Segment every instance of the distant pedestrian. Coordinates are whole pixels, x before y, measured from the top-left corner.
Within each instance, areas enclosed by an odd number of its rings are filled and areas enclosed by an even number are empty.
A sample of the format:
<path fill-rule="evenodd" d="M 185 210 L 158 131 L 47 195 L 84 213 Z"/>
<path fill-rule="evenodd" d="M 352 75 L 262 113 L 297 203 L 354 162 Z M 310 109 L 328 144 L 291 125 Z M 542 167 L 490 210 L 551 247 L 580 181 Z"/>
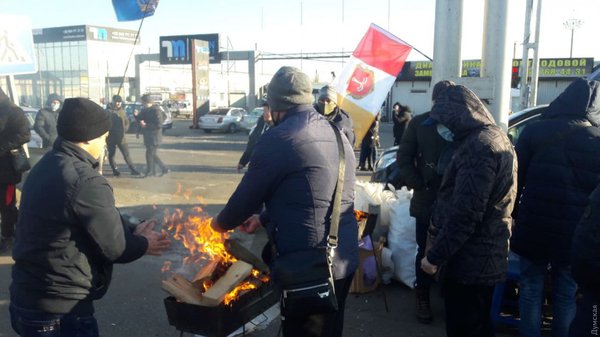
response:
<path fill-rule="evenodd" d="M 401 141 L 397 154 L 397 158 L 401 179 L 413 193 L 410 203 L 410 215 L 416 219 L 416 226 L 415 231 L 418 248 L 416 259 L 416 279 L 415 290 L 416 316 L 420 323 L 431 323 L 433 317 L 430 304 L 430 287 L 434 279 L 420 268 L 421 261 L 425 254 L 428 227 L 431 221 L 431 213 L 442 179 L 445 168 L 444 161 L 440 161 L 441 156 L 452 147 L 452 139 L 443 136 L 438 130 L 441 124 L 434 123 L 430 116 L 430 112 L 426 112 L 411 119 Z M 443 90 L 455 84 L 446 80 L 435 84 L 432 94 L 432 104 Z"/>
<path fill-rule="evenodd" d="M 14 170 L 11 152 L 20 148 L 30 140 L 30 136 L 29 123 L 22 109 L 12 103 L 7 95 L 0 88 L 0 254 L 10 252 L 14 243 L 15 226 L 18 216 L 18 210 L 16 206 L 16 185 L 21 181 L 22 173 Z"/>
<path fill-rule="evenodd" d="M 571 273 L 570 257 L 572 253 L 573 233 L 585 210 L 589 195 L 600 182 L 600 114 L 600 82 L 577 79 L 568 86 L 541 114 L 540 120 L 525 127 L 520 136 L 515 147 L 519 161 L 519 191 L 515 225 L 512 232 L 511 249 L 520 256 L 519 304 L 520 318 L 520 332 L 522 337 L 539 336 L 541 328 L 542 306 L 544 295 L 545 275 L 549 272 L 552 278 L 553 297 L 552 304 L 553 310 L 552 335 L 556 337 L 566 337 L 576 311 L 576 283 Z"/>
<path fill-rule="evenodd" d="M 379 115 L 378 113 L 364 137 L 361 143 L 358 170 L 363 171 L 373 171 L 374 164 L 376 159 L 377 149 L 379 146 Z"/>
<path fill-rule="evenodd" d="M 444 89 L 435 100 L 429 116 L 449 132 L 455 144 L 454 153 L 444 173 L 432 217 L 430 232 L 434 235 L 433 244 L 421 262 L 421 268 L 427 273 L 433 275 L 441 268 L 445 270 L 441 275 L 445 295 L 446 329 L 447 337 L 463 337 L 468 336 L 487 337 L 493 334 L 490 313 L 494 286 L 504 280 L 507 268 L 508 244 L 510 233 L 511 216 L 517 188 L 517 162 L 513 147 L 505 131 L 496 125 L 493 118 L 484 105 L 472 91 L 460 84 Z"/>
<path fill-rule="evenodd" d="M 412 117 L 411 109 L 407 106 L 402 105 L 397 101 L 393 106 L 392 117 L 393 123 L 393 127 L 394 145 L 399 145 L 405 130 L 409 122 Z"/>
<path fill-rule="evenodd" d="M 170 171 L 158 156 L 158 148 L 162 141 L 162 124 L 164 120 L 164 113 L 159 104 L 154 104 L 149 94 L 146 94 L 141 97 L 143 108 L 137 118 L 140 124 L 142 135 L 143 133 L 144 144 L 146 148 L 146 160 L 147 166 L 144 176 L 157 176 L 155 165 L 158 165 L 162 172 L 157 175 L 161 176 L 168 173 Z"/>
<path fill-rule="evenodd" d="M 315 110 L 326 117 L 331 122 L 338 127 L 338 128 L 347 138 L 352 146 L 354 147 L 355 143 L 355 135 L 352 120 L 348 114 L 337 105 L 337 94 L 331 85 L 324 85 L 319 92 L 319 96 L 315 105 Z"/>
<path fill-rule="evenodd" d="M 136 169 L 131 159 L 125 134 L 129 128 L 130 124 L 129 118 L 128 118 L 122 105 L 122 97 L 118 95 L 114 95 L 112 99 L 112 104 L 109 104 L 109 112 L 111 113 L 112 127 L 107 138 L 108 159 L 114 176 L 121 176 L 114 158 L 118 147 L 124 159 L 130 170 L 131 174 L 136 176 L 140 174 Z"/>
<path fill-rule="evenodd" d="M 34 124 L 34 129 L 38 135 L 42 138 L 42 147 L 45 149 L 50 149 L 58 135 L 57 132 L 57 122 L 63 100 L 61 96 L 53 93 L 48 96 L 45 106 L 37 113 Z"/>
<path fill-rule="evenodd" d="M 272 118 L 268 103 L 264 101 L 261 106 L 263 108 L 263 112 L 262 116 L 258 119 L 257 123 L 252 131 L 249 136 L 248 142 L 246 148 L 241 157 L 238 163 L 237 168 L 239 173 L 249 162 L 253 152 L 255 146 L 262 134 L 268 130 L 273 124 Z"/>

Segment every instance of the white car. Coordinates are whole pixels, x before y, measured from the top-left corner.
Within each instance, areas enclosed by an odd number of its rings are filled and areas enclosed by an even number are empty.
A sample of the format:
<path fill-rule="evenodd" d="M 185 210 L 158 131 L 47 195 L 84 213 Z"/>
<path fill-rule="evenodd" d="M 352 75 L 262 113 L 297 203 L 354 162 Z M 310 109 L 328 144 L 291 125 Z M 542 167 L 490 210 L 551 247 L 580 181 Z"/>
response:
<path fill-rule="evenodd" d="M 234 133 L 241 129 L 241 123 L 242 117 L 246 110 L 242 108 L 230 107 L 224 107 L 222 108 L 217 108 L 209 111 L 206 115 L 199 117 L 198 122 L 198 127 L 208 133 L 216 130 L 225 132 Z"/>
<path fill-rule="evenodd" d="M 42 148 L 43 142 L 41 138 L 35 131 L 33 128 L 35 120 L 38 110 L 30 107 L 21 106 L 20 108 L 24 111 L 29 123 L 30 132 L 31 134 L 31 138 L 28 144 L 28 148 Z"/>
<path fill-rule="evenodd" d="M 261 107 L 256 107 L 258 108 L 254 108 L 251 112 L 245 113 L 242 117 L 241 125 L 242 129 L 247 130 L 249 134 L 251 131 L 256 125 L 260 117 L 261 119 L 264 112 L 264 109 Z"/>

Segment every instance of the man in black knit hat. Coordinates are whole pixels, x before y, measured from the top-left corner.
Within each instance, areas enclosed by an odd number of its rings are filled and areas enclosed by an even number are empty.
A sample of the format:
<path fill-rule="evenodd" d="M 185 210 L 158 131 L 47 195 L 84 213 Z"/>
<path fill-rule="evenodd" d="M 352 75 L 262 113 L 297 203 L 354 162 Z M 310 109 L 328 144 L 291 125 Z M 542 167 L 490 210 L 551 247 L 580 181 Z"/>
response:
<path fill-rule="evenodd" d="M 115 157 L 117 146 L 120 151 L 125 161 L 129 168 L 132 176 L 141 174 L 136 169 L 131 159 L 126 139 L 125 134 L 129 128 L 130 122 L 126 115 L 125 111 L 122 106 L 122 97 L 118 95 L 114 95 L 112 99 L 112 103 L 108 110 L 111 112 L 112 126 L 107 137 L 108 159 L 114 176 L 121 176 L 115 161 Z"/>
<path fill-rule="evenodd" d="M 154 221 L 147 221 L 133 227 L 124 222 L 115 204 L 112 188 L 106 179 L 97 172 L 99 158 L 103 153 L 107 135 L 111 127 L 111 115 L 95 103 L 85 98 L 71 98 L 66 100 L 57 122 L 58 137 L 50 152 L 46 153 L 31 171 L 23 189 L 13 255 L 15 262 L 12 272 L 10 315 L 13 329 L 21 336 L 73 336 L 78 335 L 99 336 L 98 328 L 94 315 L 93 300 L 100 299 L 108 289 L 114 263 L 127 263 L 146 255 L 159 255 L 171 245 L 165 233 L 153 231 Z"/>

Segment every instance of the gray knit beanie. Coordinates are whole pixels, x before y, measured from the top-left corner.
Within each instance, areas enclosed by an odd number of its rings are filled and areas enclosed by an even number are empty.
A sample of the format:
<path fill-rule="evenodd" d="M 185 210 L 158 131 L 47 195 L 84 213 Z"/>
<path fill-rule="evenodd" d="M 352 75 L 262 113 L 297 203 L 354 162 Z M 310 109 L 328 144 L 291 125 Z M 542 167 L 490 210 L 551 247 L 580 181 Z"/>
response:
<path fill-rule="evenodd" d="M 324 85 L 320 90 L 319 100 L 329 99 L 333 103 L 337 104 L 337 93 L 332 86 L 328 85 Z"/>
<path fill-rule="evenodd" d="M 314 100 L 312 93 L 312 85 L 308 76 L 299 69 L 294 67 L 284 66 L 277 71 L 269 83 L 267 91 L 267 101 L 272 111 L 286 111 L 292 107 L 297 105 L 312 104 Z"/>

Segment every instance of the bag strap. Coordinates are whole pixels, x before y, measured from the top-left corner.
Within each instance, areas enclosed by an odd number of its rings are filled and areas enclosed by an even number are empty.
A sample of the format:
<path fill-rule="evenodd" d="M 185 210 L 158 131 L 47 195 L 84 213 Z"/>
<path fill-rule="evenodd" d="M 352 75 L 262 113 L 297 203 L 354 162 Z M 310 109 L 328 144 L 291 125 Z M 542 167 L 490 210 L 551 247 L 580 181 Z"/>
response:
<path fill-rule="evenodd" d="M 339 129 L 333 124 L 331 124 L 335 134 L 338 147 L 339 160 L 338 177 L 335 189 L 333 203 L 333 208 L 331 218 L 330 229 L 327 242 L 328 248 L 335 249 L 338 244 L 338 233 L 340 217 L 341 201 L 345 171 L 345 155 L 344 146 Z"/>

